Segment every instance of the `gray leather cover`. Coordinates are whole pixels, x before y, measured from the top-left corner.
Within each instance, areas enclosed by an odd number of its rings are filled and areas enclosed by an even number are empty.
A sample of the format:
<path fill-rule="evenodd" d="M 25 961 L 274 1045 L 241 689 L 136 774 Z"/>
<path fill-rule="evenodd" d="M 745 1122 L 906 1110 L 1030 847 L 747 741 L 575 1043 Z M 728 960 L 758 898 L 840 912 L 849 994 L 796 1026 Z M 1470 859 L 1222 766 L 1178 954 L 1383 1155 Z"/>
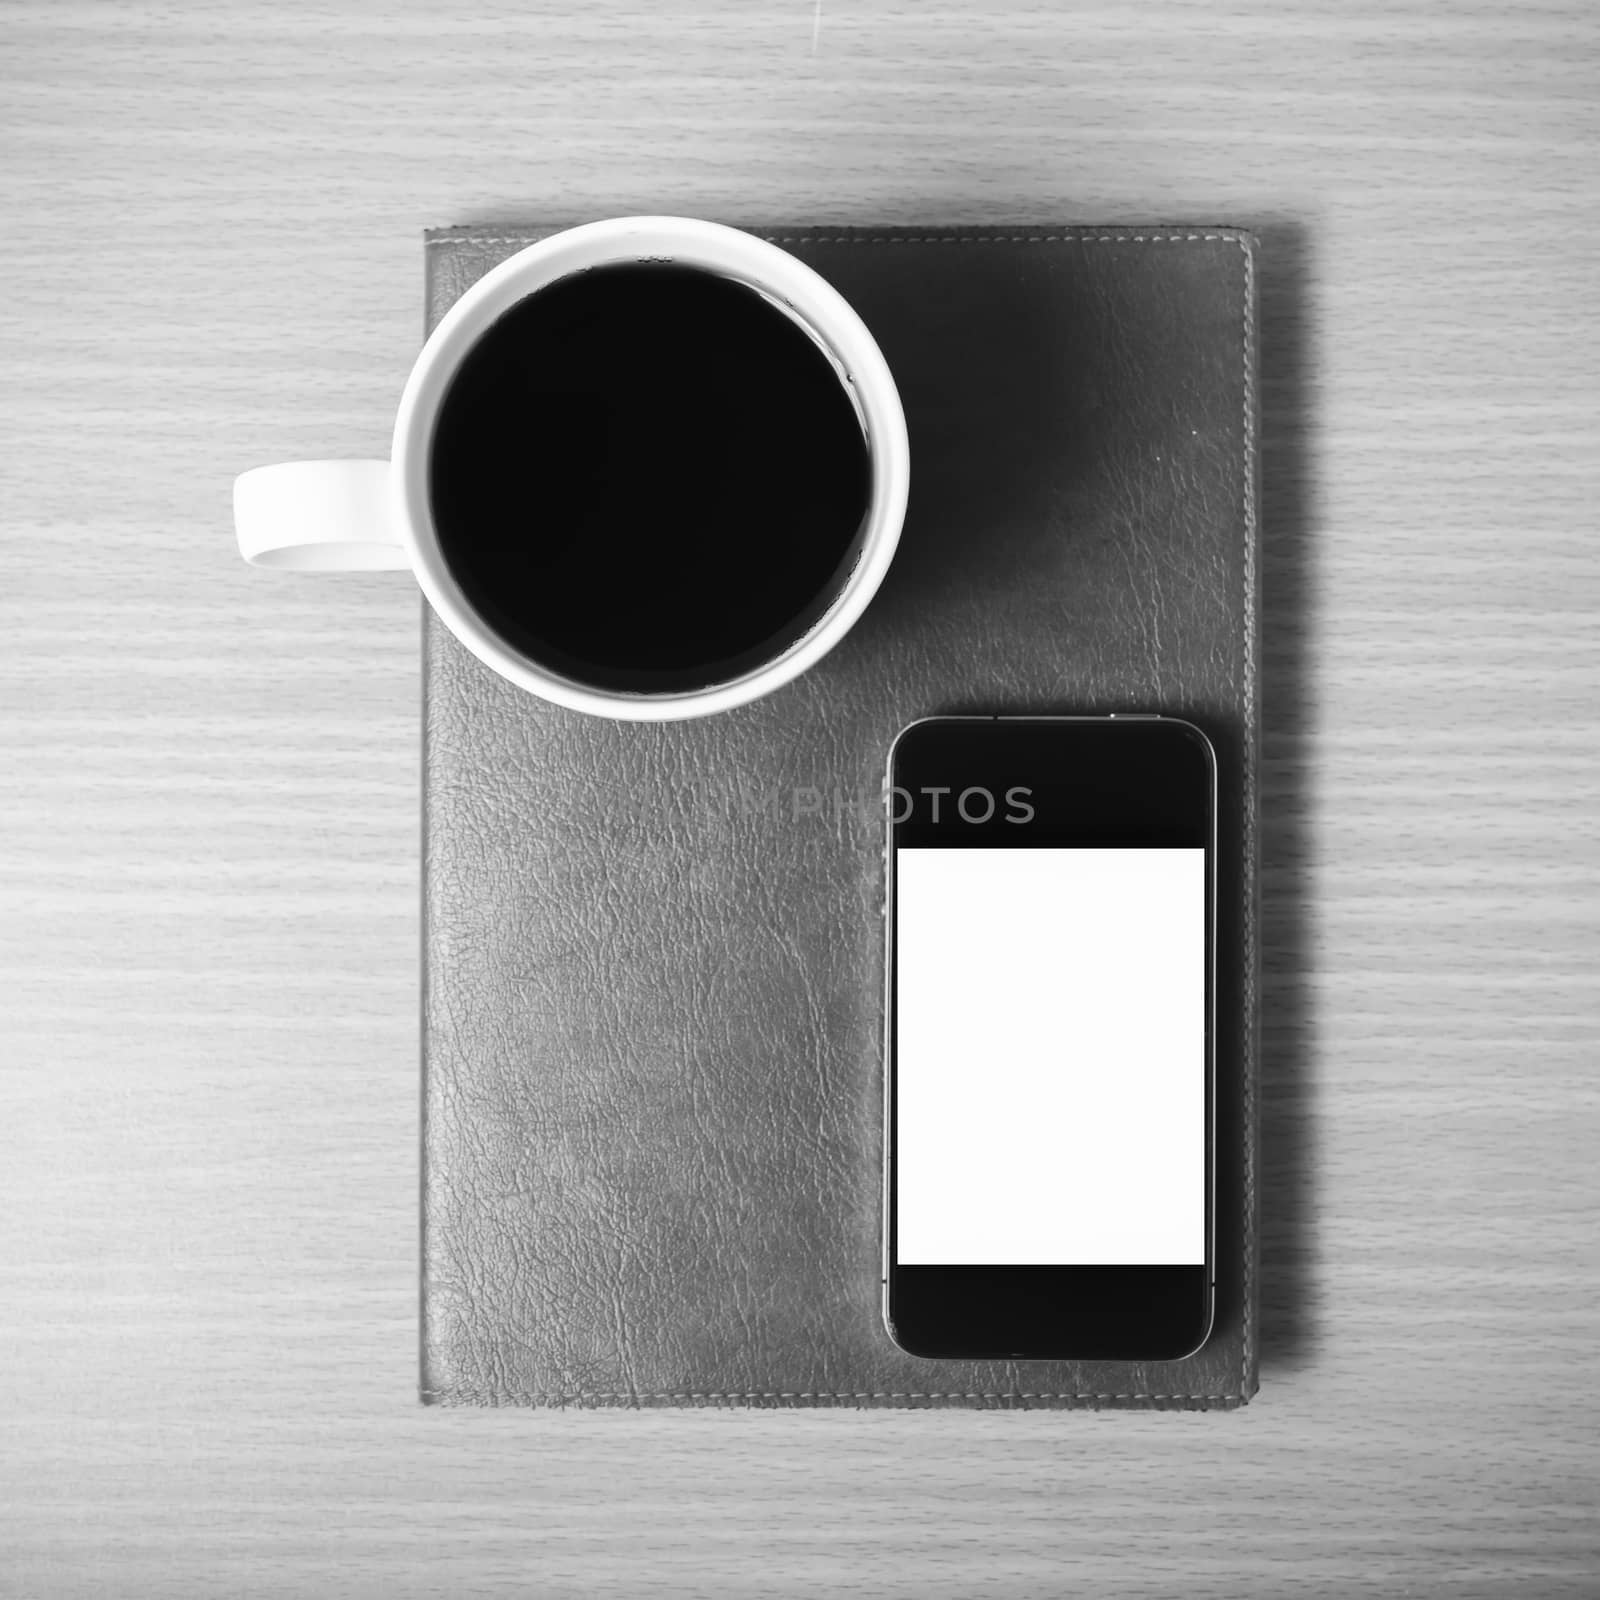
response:
<path fill-rule="evenodd" d="M 1233 229 L 1161 229 L 760 229 L 835 283 L 874 331 L 900 384 L 911 430 L 913 488 L 902 546 L 880 594 L 851 635 L 815 669 L 768 699 L 710 719 L 663 725 L 616 724 L 553 707 L 495 677 L 425 609 L 423 1398 L 429 1402 L 591 1406 L 1212 1407 L 1240 1404 L 1256 1390 L 1256 924 L 1257 598 L 1252 237 Z M 881 1323 L 882 816 L 876 802 L 891 737 L 913 718 L 948 712 L 1077 712 L 1166 709 L 1202 724 L 1220 754 L 1217 1327 L 1199 1354 L 1173 1364 L 929 1362 L 897 1351 Z M 427 238 L 429 324 L 484 270 L 552 228 L 450 229 Z"/>

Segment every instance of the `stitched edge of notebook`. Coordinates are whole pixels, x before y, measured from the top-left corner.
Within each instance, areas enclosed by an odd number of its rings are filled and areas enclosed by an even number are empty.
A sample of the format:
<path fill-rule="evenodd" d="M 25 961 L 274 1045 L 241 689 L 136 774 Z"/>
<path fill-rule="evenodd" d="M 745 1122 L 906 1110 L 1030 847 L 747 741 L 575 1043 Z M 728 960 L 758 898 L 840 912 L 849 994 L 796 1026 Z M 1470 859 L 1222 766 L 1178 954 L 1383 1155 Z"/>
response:
<path fill-rule="evenodd" d="M 1244 1190 L 1243 1223 L 1244 1260 L 1240 1384 L 1241 1402 L 1254 1393 L 1254 1318 L 1256 1139 L 1255 1081 L 1257 1070 L 1258 995 L 1256 917 L 1257 907 L 1257 757 L 1260 737 L 1256 688 L 1258 627 L 1256 394 L 1255 373 L 1255 293 L 1253 240 L 1241 235 L 1237 239 L 1244 259 L 1243 353 L 1244 511 L 1245 689 L 1243 858 L 1245 1014 L 1243 1033 Z"/>
<path fill-rule="evenodd" d="M 1020 243 L 1233 242 L 1250 254 L 1240 231 L 1121 233 L 1077 231 L 1009 233 L 995 231 L 877 234 L 865 232 L 832 235 L 823 233 L 782 234 L 757 228 L 746 230 L 772 244 L 802 243 L 921 244 Z M 469 227 L 462 229 L 433 229 L 423 235 L 426 249 L 452 245 L 481 246 L 511 245 L 525 247 L 551 235 L 544 231 L 515 234 L 479 234 Z"/>
<path fill-rule="evenodd" d="M 1256 938 L 1255 933 L 1256 768 L 1257 520 L 1255 417 L 1255 298 L 1253 241 L 1244 230 L 1127 233 L 1079 231 L 892 233 L 776 233 L 753 228 L 754 235 L 774 244 L 1136 243 L 1233 242 L 1243 257 L 1243 449 L 1245 709 L 1243 772 L 1244 1017 L 1243 1022 L 1244 1203 L 1242 1219 L 1243 1266 L 1239 1387 L 1235 1393 L 1059 1392 L 860 1392 L 794 1391 L 618 1393 L 581 1392 L 553 1395 L 500 1391 L 420 1389 L 420 1399 L 473 1404 L 517 1403 L 549 1406 L 638 1405 L 649 1400 L 703 1405 L 758 1400 L 791 1401 L 983 1401 L 1141 1402 L 1238 1407 L 1252 1395 L 1255 1159 Z M 425 249 L 447 245 L 524 247 L 549 233 L 482 233 L 468 226 L 426 230 Z"/>
<path fill-rule="evenodd" d="M 1162 1394 L 1138 1392 L 1042 1392 L 788 1391 L 693 1391 L 646 1393 L 576 1391 L 550 1394 L 509 1390 L 444 1388 L 418 1391 L 424 1401 L 495 1406 L 509 1404 L 575 1408 L 610 1406 L 638 1407 L 651 1401 L 688 1402 L 704 1406 L 762 1400 L 797 1402 L 834 1402 L 868 1400 L 920 1401 L 1008 1401 L 1013 1409 L 1021 1409 L 1024 1402 L 1132 1402 L 1179 1403 L 1188 1408 L 1230 1409 L 1240 1407 L 1245 1397 L 1235 1393 L 1197 1394 Z"/>

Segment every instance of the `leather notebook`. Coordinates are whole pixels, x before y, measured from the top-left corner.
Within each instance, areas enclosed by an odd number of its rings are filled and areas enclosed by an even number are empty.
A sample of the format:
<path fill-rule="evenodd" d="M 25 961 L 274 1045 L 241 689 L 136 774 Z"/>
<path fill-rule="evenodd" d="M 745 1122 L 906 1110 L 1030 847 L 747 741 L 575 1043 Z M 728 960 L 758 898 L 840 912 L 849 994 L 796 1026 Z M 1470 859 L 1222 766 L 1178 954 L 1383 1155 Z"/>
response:
<path fill-rule="evenodd" d="M 752 228 L 809 263 L 854 305 L 884 350 L 907 409 L 912 455 L 911 501 L 898 554 L 877 597 L 848 637 L 813 669 L 766 699 L 700 721 L 648 724 L 605 721 L 544 703 L 482 666 L 424 606 L 424 1084 L 421 1395 L 426 1402 L 549 1406 L 1232 1407 L 1257 1384 L 1256 1070 L 1257 530 L 1253 237 L 1227 227 L 958 229 Z M 1196 1355 L 1168 1363 L 941 1362 L 902 1354 L 881 1317 L 884 825 L 879 796 L 890 740 L 911 720 L 939 713 L 1079 713 L 1169 711 L 1201 724 L 1219 753 L 1216 1325 Z M 553 227 L 448 229 L 427 236 L 429 327 L 481 273 Z"/>

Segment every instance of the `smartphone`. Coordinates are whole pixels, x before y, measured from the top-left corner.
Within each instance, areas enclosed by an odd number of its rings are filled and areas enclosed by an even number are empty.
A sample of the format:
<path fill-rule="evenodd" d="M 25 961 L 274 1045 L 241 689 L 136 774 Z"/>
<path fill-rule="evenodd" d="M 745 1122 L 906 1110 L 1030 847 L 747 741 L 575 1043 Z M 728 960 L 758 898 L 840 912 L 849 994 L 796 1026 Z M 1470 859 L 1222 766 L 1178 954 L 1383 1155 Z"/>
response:
<path fill-rule="evenodd" d="M 1216 757 L 1203 731 L 1178 717 L 1121 715 L 1096 717 L 939 717 L 913 723 L 894 740 L 888 770 L 884 1321 L 893 1341 L 917 1357 L 971 1359 L 1178 1359 L 1203 1345 L 1213 1320 Z"/>

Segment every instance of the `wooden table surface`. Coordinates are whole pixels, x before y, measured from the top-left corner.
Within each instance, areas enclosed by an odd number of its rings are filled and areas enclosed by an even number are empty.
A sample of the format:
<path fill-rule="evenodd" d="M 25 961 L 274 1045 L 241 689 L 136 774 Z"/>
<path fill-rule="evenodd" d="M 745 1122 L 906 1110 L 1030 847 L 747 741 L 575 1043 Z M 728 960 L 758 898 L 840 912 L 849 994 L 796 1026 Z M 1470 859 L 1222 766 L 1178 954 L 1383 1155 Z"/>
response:
<path fill-rule="evenodd" d="M 24 1596 L 1265 1594 L 1593 1595 L 1600 1591 L 1600 1438 L 1587 1388 L 1600 1332 L 1600 1004 L 1600 306 L 1600 12 L 1586 3 L 893 4 L 880 0 L 116 4 L 0 4 L 0 628 L 0 956 L 5 990 L 0 1183 L 0 1592 Z M 1264 1370 L 1259 1398 L 1240 1414 L 564 1414 L 425 1411 L 416 1404 L 418 596 L 404 574 L 315 579 L 247 570 L 231 543 L 231 476 L 274 458 L 381 454 L 422 321 L 422 228 L 477 219 L 581 219 L 648 209 L 748 222 L 1234 222 L 1263 233 L 1268 768 Z"/>

